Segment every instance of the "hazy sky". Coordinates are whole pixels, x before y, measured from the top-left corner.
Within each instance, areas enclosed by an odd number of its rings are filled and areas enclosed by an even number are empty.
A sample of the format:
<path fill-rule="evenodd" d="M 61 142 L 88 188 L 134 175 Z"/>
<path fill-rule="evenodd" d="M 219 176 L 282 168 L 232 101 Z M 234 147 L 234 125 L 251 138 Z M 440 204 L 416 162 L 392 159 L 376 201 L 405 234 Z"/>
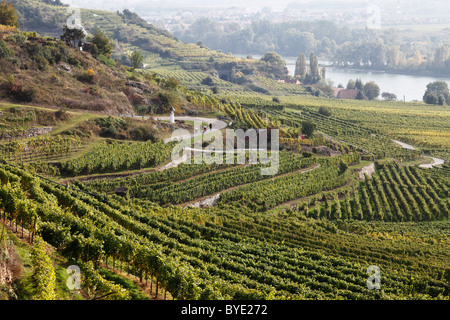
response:
<path fill-rule="evenodd" d="M 245 7 L 281 7 L 286 6 L 291 3 L 298 3 L 307 4 L 311 6 L 327 8 L 330 3 L 334 3 L 336 5 L 341 5 L 345 3 L 352 3 L 356 6 L 381 5 L 392 4 L 398 2 L 406 2 L 412 5 L 416 2 L 421 3 L 417 0 L 364 0 L 360 1 L 352 0 L 328 0 L 324 1 L 316 0 L 280 0 L 276 1 L 264 0 L 248 0 L 244 1 L 240 0 L 229 0 L 225 1 L 221 0 L 66 0 L 62 2 L 81 7 L 86 7 L 104 9 L 110 8 L 111 9 L 130 8 L 141 5 L 148 5 L 153 3 L 158 6 L 195 7 L 209 7 L 213 6 L 228 7 L 232 6 Z"/>
<path fill-rule="evenodd" d="M 129 9 L 139 14 L 144 14 L 140 11 L 150 11 L 152 7 L 159 8 L 168 8 L 189 10 L 195 8 L 211 8 L 246 7 L 248 12 L 260 11 L 263 7 L 272 7 L 274 11 L 281 11 L 288 5 L 293 3 L 300 4 L 309 10 L 328 12 L 329 13 L 337 10 L 352 11 L 355 9 L 364 9 L 371 6 L 377 6 L 383 14 L 394 16 L 398 12 L 399 17 L 405 14 L 414 17 L 432 19 L 436 16 L 445 17 L 450 17 L 450 1 L 446 0 L 429 0 L 425 1 L 419 0 L 279 0 L 275 1 L 265 0 L 198 0 L 61 0 L 65 3 L 82 8 L 99 9 L 111 11 Z"/>

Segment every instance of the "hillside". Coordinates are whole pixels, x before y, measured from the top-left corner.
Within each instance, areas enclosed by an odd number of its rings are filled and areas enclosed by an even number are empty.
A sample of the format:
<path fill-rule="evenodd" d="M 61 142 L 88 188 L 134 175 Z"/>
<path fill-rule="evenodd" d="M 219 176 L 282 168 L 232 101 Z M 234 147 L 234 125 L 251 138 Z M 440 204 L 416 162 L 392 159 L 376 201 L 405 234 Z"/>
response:
<path fill-rule="evenodd" d="M 39 34 L 58 38 L 64 25 L 68 23 L 70 17 L 79 17 L 80 24 L 90 36 L 97 30 L 101 30 L 113 40 L 114 49 L 111 57 L 125 65 L 130 65 L 128 55 L 132 52 L 137 50 L 143 53 L 145 69 L 163 76 L 167 76 L 167 72 L 177 72 L 179 80 L 185 85 L 196 89 L 200 87 L 212 89 L 212 85 L 202 85 L 201 81 L 208 76 L 212 77 L 217 86 L 227 88 L 232 87 L 237 91 L 264 92 L 272 94 L 271 85 L 262 84 L 251 76 L 256 73 L 265 77 L 276 78 L 287 75 L 286 65 L 276 65 L 260 60 L 242 59 L 217 51 L 212 50 L 200 43 L 196 44 L 184 43 L 180 41 L 167 31 L 156 27 L 148 23 L 136 14 L 128 10 L 121 12 L 114 12 L 86 9 L 80 9 L 79 13 L 68 7 L 52 5 L 36 0 L 12 0 L 19 13 L 20 26 L 21 30 L 35 31 Z M 193 83 L 190 79 L 184 81 L 185 72 L 189 73 L 194 72 L 199 80 Z M 286 90 L 298 93 L 303 93 L 303 89 L 286 86 Z M 238 78 L 243 76 L 247 78 L 244 84 L 243 78 Z"/>
<path fill-rule="evenodd" d="M 36 105 L 73 109 L 80 109 L 106 113 L 133 113 L 132 105 L 124 93 L 126 87 L 125 69 L 120 67 L 110 68 L 100 61 L 95 59 L 89 54 L 84 53 L 67 46 L 63 42 L 52 41 L 42 38 L 28 39 L 27 34 L 19 34 L 1 42 L 7 45 L 3 49 L 4 58 L 0 62 L 1 73 L 0 77 L 2 97 L 13 102 L 24 102 Z"/>
<path fill-rule="evenodd" d="M 165 113 L 172 106 L 176 107 L 178 111 L 185 109 L 189 110 L 197 107 L 188 100 L 189 92 L 180 86 L 179 82 L 176 78 L 164 79 L 158 78 L 155 74 L 145 73 L 125 66 L 101 54 L 94 57 L 91 53 L 75 49 L 62 41 L 51 38 L 38 36 L 34 33 L 21 31 L 17 33 L 6 31 L 0 35 L 5 40 L 0 40 L 1 53 L 0 68 L 0 94 L 2 99 L 14 103 L 24 103 L 38 106 L 74 110 L 85 110 L 90 112 L 113 115 L 122 114 L 134 114 L 138 111 L 144 109 L 152 113 Z"/>

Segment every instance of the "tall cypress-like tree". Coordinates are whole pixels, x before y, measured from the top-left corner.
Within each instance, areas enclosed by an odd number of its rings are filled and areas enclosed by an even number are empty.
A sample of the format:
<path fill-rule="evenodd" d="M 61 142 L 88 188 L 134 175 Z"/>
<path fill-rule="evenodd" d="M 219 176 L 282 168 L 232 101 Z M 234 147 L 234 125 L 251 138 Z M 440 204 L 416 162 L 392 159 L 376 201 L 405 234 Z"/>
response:
<path fill-rule="evenodd" d="M 315 53 L 313 52 L 311 52 L 310 59 L 310 70 L 311 82 L 314 83 L 315 83 L 320 80 L 320 73 L 318 63 L 318 59 Z"/>
<path fill-rule="evenodd" d="M 297 77 L 297 75 L 300 79 L 304 79 L 306 75 L 307 69 L 306 62 L 306 58 L 304 53 L 300 53 L 296 61 L 295 71 L 294 76 Z"/>

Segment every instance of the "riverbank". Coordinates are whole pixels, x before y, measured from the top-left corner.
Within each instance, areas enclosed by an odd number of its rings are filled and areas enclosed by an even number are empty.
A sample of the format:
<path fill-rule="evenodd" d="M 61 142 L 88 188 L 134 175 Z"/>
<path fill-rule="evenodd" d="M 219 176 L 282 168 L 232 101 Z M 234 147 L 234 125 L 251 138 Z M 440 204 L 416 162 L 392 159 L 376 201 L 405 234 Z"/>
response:
<path fill-rule="evenodd" d="M 344 67 L 332 65 L 319 65 L 324 67 L 328 70 L 340 70 L 352 72 L 376 73 L 382 74 L 401 75 L 409 76 L 424 77 L 429 77 L 447 79 L 450 77 L 450 75 L 439 75 L 432 72 L 410 72 L 403 70 L 380 70 L 368 68 L 364 68 Z"/>

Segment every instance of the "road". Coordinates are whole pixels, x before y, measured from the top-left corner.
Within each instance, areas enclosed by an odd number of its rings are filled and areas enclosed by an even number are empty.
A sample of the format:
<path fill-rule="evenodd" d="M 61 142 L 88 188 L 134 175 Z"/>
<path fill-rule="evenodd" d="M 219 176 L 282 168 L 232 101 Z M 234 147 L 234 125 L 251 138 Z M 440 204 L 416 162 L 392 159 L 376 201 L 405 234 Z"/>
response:
<path fill-rule="evenodd" d="M 207 133 L 212 132 L 226 128 L 228 125 L 228 123 L 224 121 L 212 118 L 196 117 L 184 116 L 180 116 L 182 117 L 175 117 L 175 121 L 176 120 L 190 121 L 199 122 L 201 127 L 202 122 L 203 123 L 211 123 L 212 125 L 212 130 L 209 130 L 209 127 Z M 199 130 L 197 133 L 186 135 L 173 136 L 173 137 L 165 139 L 164 141 L 167 142 L 177 139 L 183 139 L 190 138 L 195 136 L 202 135 L 202 132 Z M 165 116 L 163 117 L 155 117 L 156 120 L 163 121 L 169 121 L 171 117 Z"/>
<path fill-rule="evenodd" d="M 428 164 L 423 164 L 419 165 L 419 167 L 424 168 L 431 168 L 434 166 L 440 165 L 444 163 L 445 161 L 446 160 L 434 157 L 428 156 L 424 156 L 433 160 L 433 162 Z M 392 141 L 402 146 L 403 148 L 411 150 L 415 150 L 416 148 L 413 146 L 397 140 L 394 140 Z"/>

